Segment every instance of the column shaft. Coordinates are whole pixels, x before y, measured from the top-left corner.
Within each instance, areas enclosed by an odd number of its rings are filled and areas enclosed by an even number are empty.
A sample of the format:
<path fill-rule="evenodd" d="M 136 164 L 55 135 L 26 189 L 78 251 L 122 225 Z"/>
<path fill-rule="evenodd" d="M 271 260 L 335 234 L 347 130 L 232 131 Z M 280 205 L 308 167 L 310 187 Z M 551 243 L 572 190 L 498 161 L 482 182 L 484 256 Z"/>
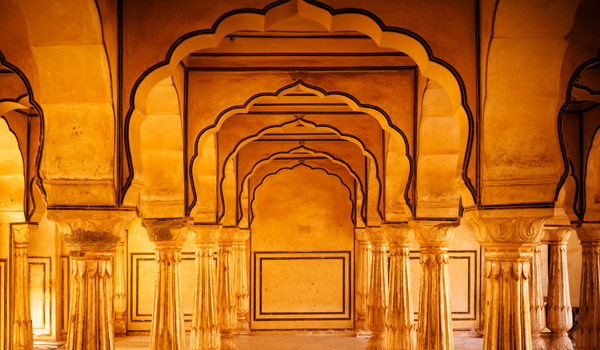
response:
<path fill-rule="evenodd" d="M 237 327 L 234 333 L 238 336 L 248 336 L 250 332 L 248 317 L 249 309 L 249 295 L 248 282 L 247 267 L 246 244 L 250 234 L 250 230 L 246 229 L 240 229 L 233 245 L 233 255 L 235 271 L 234 272 L 235 292 L 237 304 Z"/>
<path fill-rule="evenodd" d="M 33 349 L 33 334 L 30 305 L 29 271 L 27 250 L 30 232 L 37 229 L 37 226 L 24 224 L 25 225 L 13 225 L 13 231 L 14 265 L 12 278 L 14 282 L 14 295 L 12 311 L 12 350 L 29 350 Z"/>
<path fill-rule="evenodd" d="M 237 327 L 237 299 L 235 293 L 233 263 L 233 243 L 237 228 L 230 227 L 221 229 L 219 240 L 218 275 L 219 280 L 218 285 L 218 301 L 221 339 L 221 350 L 233 350 L 237 349 L 233 335 Z"/>
<path fill-rule="evenodd" d="M 371 336 L 368 341 L 367 350 L 381 350 L 385 349 L 386 322 L 386 314 L 388 303 L 387 297 L 388 293 L 387 272 L 387 255 L 385 249 L 385 237 L 382 228 L 366 228 L 372 245 L 372 260 L 370 278 L 370 287 L 368 299 L 367 327 L 371 332 Z"/>
<path fill-rule="evenodd" d="M 577 332 L 577 350 L 595 350 L 600 349 L 600 228 L 596 227 L 578 229 L 578 235 L 581 241 L 582 249 L 582 265 L 578 329 Z"/>
<path fill-rule="evenodd" d="M 122 240 L 115 245 L 115 255 L 114 262 L 115 266 L 114 273 L 115 276 L 114 281 L 114 305 L 115 319 L 114 328 L 116 336 L 126 336 L 127 330 L 126 316 L 127 306 L 127 276 L 126 261 L 125 242 L 128 236 L 124 236 Z"/>
<path fill-rule="evenodd" d="M 371 255 L 371 244 L 366 236 L 364 230 L 356 229 L 358 242 L 355 279 L 356 283 L 356 294 L 355 307 L 357 316 L 356 319 L 355 334 L 358 336 L 368 336 L 370 333 L 367 327 L 368 301 L 371 263 L 372 256 Z"/>
<path fill-rule="evenodd" d="M 387 227 L 386 233 L 389 244 L 390 252 L 389 293 L 388 301 L 387 320 L 386 350 L 412 350 L 416 349 L 416 331 L 410 291 L 409 252 L 409 244 L 413 234 L 413 230 L 408 227 L 392 227 Z"/>
<path fill-rule="evenodd" d="M 546 239 L 550 244 L 550 263 L 548 295 L 548 312 L 547 316 L 548 328 L 553 332 L 550 347 L 554 350 L 573 350 L 572 342 L 569 338 L 567 332 L 573 325 L 572 311 L 571 309 L 566 247 L 567 241 L 571 234 L 572 229 L 546 229 Z"/>
<path fill-rule="evenodd" d="M 196 244 L 195 262 L 196 266 L 195 293 L 195 297 L 191 335 L 190 350 L 218 350 L 221 344 L 220 340 L 219 325 L 216 295 L 216 286 L 217 280 L 214 271 L 214 262 L 213 253 L 214 243 L 207 242 Z"/>
<path fill-rule="evenodd" d="M 540 244 L 537 244 L 532 247 L 533 253 L 531 263 L 531 278 L 529 279 L 530 299 L 530 312 L 531 322 L 532 344 L 534 350 L 543 350 L 547 349 L 546 342 L 541 337 L 541 332 L 546 328 L 546 315 L 543 291 L 542 286 L 541 250 Z"/>

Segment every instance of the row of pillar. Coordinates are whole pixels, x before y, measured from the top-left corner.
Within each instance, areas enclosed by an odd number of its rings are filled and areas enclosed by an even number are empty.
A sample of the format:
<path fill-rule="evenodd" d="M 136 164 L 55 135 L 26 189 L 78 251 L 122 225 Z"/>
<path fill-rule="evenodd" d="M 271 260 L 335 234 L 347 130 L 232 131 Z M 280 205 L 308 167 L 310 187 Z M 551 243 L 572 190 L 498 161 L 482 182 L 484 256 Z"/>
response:
<path fill-rule="evenodd" d="M 456 225 L 427 223 L 416 225 L 391 225 L 369 228 L 357 234 L 356 293 L 357 335 L 370 334 L 368 349 L 406 350 L 411 349 L 453 349 L 448 270 L 448 246 Z M 566 333 L 572 326 L 572 321 L 566 260 L 566 243 L 573 230 L 569 227 L 543 228 L 543 219 L 470 219 L 480 244 L 486 247 L 484 277 L 486 294 L 484 304 L 484 349 L 573 349 Z M 212 226 L 190 226 L 183 220 L 144 220 L 143 224 L 156 250 L 156 280 L 151 349 L 185 349 L 185 344 L 180 274 L 182 245 L 188 235 L 194 240 L 196 261 L 195 297 L 190 349 L 236 349 L 234 335 L 248 334 L 249 295 L 246 277 L 246 244 L 250 230 Z M 113 279 L 124 278 L 113 268 L 112 257 L 119 266 L 119 244 L 126 226 L 133 218 L 134 213 L 96 214 L 83 219 L 75 213 L 48 216 L 57 223 L 64 241 L 71 247 L 71 278 L 69 327 L 67 349 L 114 349 L 114 333 L 121 327 L 119 315 L 123 316 L 119 289 L 113 289 Z M 577 349 L 600 349 L 600 226 L 577 229 L 583 248 L 580 307 Z M 28 285 L 27 244 L 34 225 L 13 225 L 14 266 L 11 271 L 16 284 L 12 311 L 12 350 L 30 350 L 33 346 Z M 409 243 L 415 237 L 420 245 L 422 269 L 418 328 L 414 323 L 409 287 Z M 547 316 L 541 298 L 540 241 L 550 244 L 550 266 Z M 553 332 L 551 339 L 543 339 L 539 332 L 546 326 Z M 219 266 L 215 269 L 213 253 L 217 249 Z"/>

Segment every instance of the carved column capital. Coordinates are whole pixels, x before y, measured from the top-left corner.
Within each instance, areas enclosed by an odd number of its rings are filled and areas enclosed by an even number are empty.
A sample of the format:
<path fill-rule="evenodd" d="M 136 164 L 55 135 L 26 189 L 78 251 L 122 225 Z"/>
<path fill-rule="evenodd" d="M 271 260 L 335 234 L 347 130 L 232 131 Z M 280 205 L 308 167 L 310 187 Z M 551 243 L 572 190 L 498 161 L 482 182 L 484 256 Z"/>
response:
<path fill-rule="evenodd" d="M 189 228 L 189 236 L 193 239 L 195 244 L 214 244 L 218 242 L 220 231 L 220 225 L 191 225 Z"/>
<path fill-rule="evenodd" d="M 233 243 L 236 239 L 237 236 L 238 238 L 238 227 L 232 226 L 221 226 L 219 234 L 219 243 Z"/>
<path fill-rule="evenodd" d="M 446 223 L 441 223 L 438 221 L 413 221 L 410 225 L 414 228 L 415 236 L 420 245 L 448 245 L 456 228 L 457 228 L 459 224 L 458 222 Z"/>
<path fill-rule="evenodd" d="M 154 219 L 142 219 L 142 225 L 146 230 L 149 240 L 156 245 L 173 245 L 182 246 L 187 238 L 188 232 L 188 224 L 187 219 L 183 218 L 184 219 L 168 219 L 164 220 Z"/>
<path fill-rule="evenodd" d="M 355 236 L 357 241 L 362 242 L 368 242 L 369 240 L 367 232 L 365 228 L 355 228 Z"/>
<path fill-rule="evenodd" d="M 575 230 L 571 227 L 559 226 L 555 226 L 551 227 L 545 226 L 542 231 L 543 231 L 542 241 L 546 243 L 553 244 L 566 244 L 566 243 L 572 234 Z"/>
<path fill-rule="evenodd" d="M 369 241 L 373 243 L 387 243 L 386 238 L 385 229 L 381 227 L 367 227 L 365 230 Z"/>
<path fill-rule="evenodd" d="M 483 218 L 479 217 L 468 219 L 468 221 L 473 227 L 475 231 L 477 241 L 482 245 L 514 244 L 518 245 L 527 244 L 534 244 L 539 243 L 542 237 L 542 228 L 548 217 L 538 218 Z"/>
<path fill-rule="evenodd" d="M 29 224 L 12 224 L 13 239 L 14 243 L 21 244 L 27 244 L 31 236 L 38 228 L 38 224 Z"/>
<path fill-rule="evenodd" d="M 584 225 L 583 227 L 578 227 L 576 231 L 579 239 L 583 243 L 596 243 L 600 242 L 600 225 Z"/>
<path fill-rule="evenodd" d="M 407 224 L 385 224 L 384 228 L 386 236 L 388 242 L 392 244 L 409 244 L 414 237 L 415 233 L 415 228 L 410 226 Z"/>
<path fill-rule="evenodd" d="M 48 219 L 54 221 L 57 225 L 64 241 L 73 251 L 109 251 L 116 243 L 120 241 L 126 227 L 135 217 L 135 212 L 130 210 L 93 211 L 85 210 L 48 210 Z"/>

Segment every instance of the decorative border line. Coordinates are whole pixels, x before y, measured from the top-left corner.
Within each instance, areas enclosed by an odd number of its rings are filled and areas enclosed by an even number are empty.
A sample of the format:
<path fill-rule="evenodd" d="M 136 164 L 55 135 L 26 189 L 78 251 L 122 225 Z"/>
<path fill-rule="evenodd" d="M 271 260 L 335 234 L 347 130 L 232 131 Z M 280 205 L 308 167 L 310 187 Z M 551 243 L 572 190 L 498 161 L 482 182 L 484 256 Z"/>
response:
<path fill-rule="evenodd" d="M 260 322 L 267 321 L 280 321 L 345 321 L 352 320 L 353 310 L 353 303 L 352 296 L 353 292 L 352 279 L 352 251 L 309 251 L 305 252 L 293 251 L 256 251 L 252 253 L 254 257 L 253 266 L 254 272 L 252 281 L 253 295 L 252 321 Z M 348 293 L 348 317 L 318 318 L 257 318 L 257 308 L 260 315 L 338 315 L 342 313 L 336 312 L 324 312 L 314 313 L 310 312 L 304 313 L 300 312 L 294 313 L 262 313 L 262 293 L 260 293 L 260 298 L 257 305 L 257 284 L 259 285 L 259 291 L 262 291 L 262 260 L 266 260 L 319 259 L 342 259 L 343 263 L 343 278 L 344 290 L 342 295 L 343 299 L 343 314 L 346 314 L 346 293 Z M 266 255 L 268 254 L 310 254 L 314 255 L 319 254 L 340 254 L 337 256 L 313 256 L 281 257 L 283 256 L 269 258 L 265 257 L 259 257 L 259 255 Z M 258 284 L 257 282 L 257 273 L 260 268 L 260 279 Z M 346 274 L 348 283 L 346 289 Z M 348 259 L 348 264 L 346 264 L 346 255 Z M 327 327 L 322 329 L 331 329 Z"/>

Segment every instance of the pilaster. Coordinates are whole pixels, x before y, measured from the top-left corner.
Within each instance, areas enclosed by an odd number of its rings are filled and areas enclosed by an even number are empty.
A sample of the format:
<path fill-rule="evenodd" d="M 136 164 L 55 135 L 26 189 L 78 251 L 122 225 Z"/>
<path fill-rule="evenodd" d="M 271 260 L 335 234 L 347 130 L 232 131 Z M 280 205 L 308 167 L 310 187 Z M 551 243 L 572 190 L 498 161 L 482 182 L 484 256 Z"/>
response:
<path fill-rule="evenodd" d="M 356 291 L 355 292 L 355 306 L 357 317 L 356 315 L 355 332 L 356 336 L 369 336 L 370 332 L 367 327 L 368 301 L 372 255 L 371 253 L 372 247 L 365 229 L 363 228 L 354 229 L 357 242 L 357 246 L 355 274 Z"/>
<path fill-rule="evenodd" d="M 577 334 L 577 342 L 576 346 L 577 350 L 591 350 L 600 348 L 600 245 L 600 225 L 593 225 L 589 224 L 577 229 L 577 233 L 582 245 L 582 266 L 579 311 L 579 318 Z"/>
<path fill-rule="evenodd" d="M 14 292 L 12 312 L 12 339 L 11 350 L 29 350 L 33 349 L 33 334 L 30 305 L 29 273 L 28 258 L 28 254 L 27 250 L 30 237 L 39 227 L 35 224 L 16 224 L 12 226 L 14 267 L 12 271 L 14 284 Z"/>
<path fill-rule="evenodd" d="M 71 265 L 70 270 L 71 276 L 68 332 L 66 350 L 93 349 L 101 349 L 114 350 L 113 277 L 112 259 L 114 255 L 113 248 L 121 239 L 126 227 L 135 216 L 135 212 L 131 211 L 109 210 L 105 211 L 87 210 L 48 210 L 48 219 L 55 221 L 59 229 L 63 240 L 70 247 Z"/>
<path fill-rule="evenodd" d="M 414 229 L 406 225 L 386 225 L 385 230 L 390 252 L 389 291 L 387 317 L 386 323 L 387 327 L 386 344 L 386 350 L 416 350 L 416 328 L 413 320 L 414 316 L 410 292 L 409 249 L 410 240 L 414 237 Z"/>
<path fill-rule="evenodd" d="M 485 308 L 484 350 L 500 350 L 504 349 L 525 350 L 532 348 L 529 282 L 531 275 L 530 260 L 532 256 L 532 247 L 540 242 L 542 226 L 547 218 L 533 217 L 502 217 L 512 212 L 499 213 L 487 213 L 487 217 L 471 216 L 468 220 L 474 228 L 478 242 L 486 247 L 486 259 L 484 274 L 486 286 Z"/>
<path fill-rule="evenodd" d="M 371 336 L 368 341 L 367 350 L 381 350 L 385 349 L 386 326 L 386 313 L 388 305 L 387 256 L 385 249 L 386 238 L 384 230 L 380 227 L 367 227 L 366 230 L 369 240 L 372 245 L 372 260 L 370 278 L 370 286 L 368 298 L 367 327 L 371 332 Z"/>
<path fill-rule="evenodd" d="M 219 321 L 216 295 L 217 291 L 217 277 L 214 272 L 215 266 L 213 254 L 214 247 L 218 240 L 219 234 L 219 225 L 197 225 L 190 227 L 190 234 L 194 242 L 195 250 L 195 264 L 196 268 L 193 318 L 191 330 L 190 350 L 219 350 L 221 345 L 219 329 Z"/>
<path fill-rule="evenodd" d="M 126 265 L 127 257 L 126 247 L 127 237 L 127 229 L 121 240 L 116 244 L 115 248 L 114 265 L 115 263 L 114 274 L 114 299 L 115 327 L 114 325 L 115 336 L 126 336 L 127 332 L 126 312 L 127 310 L 127 269 Z"/>
<path fill-rule="evenodd" d="M 246 247 L 250 234 L 250 229 L 240 229 L 237 231 L 233 245 L 234 274 L 235 292 L 237 303 L 237 327 L 234 333 L 237 336 L 249 336 L 250 330 L 248 318 L 249 310 L 249 291 L 248 286 L 247 263 Z"/>
<path fill-rule="evenodd" d="M 188 234 L 187 219 L 167 219 L 163 220 L 143 219 L 142 226 L 146 229 L 148 237 L 155 247 L 156 273 L 152 325 L 151 329 L 150 350 L 178 350 L 185 349 L 185 337 L 183 305 L 181 290 L 181 250 Z"/>
<path fill-rule="evenodd" d="M 418 323 L 417 345 L 418 349 L 429 349 L 450 350 L 454 349 L 452 321 L 450 302 L 449 275 L 448 266 L 449 262 L 448 253 L 448 247 L 457 224 L 453 223 L 425 222 L 413 222 L 412 224 L 415 229 L 415 235 L 420 245 L 422 272 L 420 286 L 420 303 Z"/>
<path fill-rule="evenodd" d="M 238 227 L 222 227 L 219 235 L 218 280 L 219 278 L 217 295 L 218 301 L 220 330 L 221 336 L 221 350 L 233 350 L 237 349 L 234 337 L 234 333 L 237 327 L 238 320 L 237 317 L 237 301 L 234 282 L 233 244 L 238 234 Z"/>

